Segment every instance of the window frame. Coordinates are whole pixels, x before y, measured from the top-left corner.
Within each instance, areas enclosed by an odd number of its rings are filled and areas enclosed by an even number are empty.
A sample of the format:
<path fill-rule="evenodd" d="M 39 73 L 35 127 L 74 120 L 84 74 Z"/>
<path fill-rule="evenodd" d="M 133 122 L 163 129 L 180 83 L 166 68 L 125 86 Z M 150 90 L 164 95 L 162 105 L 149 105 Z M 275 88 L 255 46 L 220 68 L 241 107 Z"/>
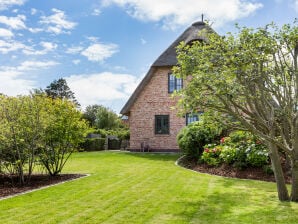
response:
<path fill-rule="evenodd" d="M 195 113 L 187 113 L 185 116 L 186 119 L 185 120 L 186 125 L 188 125 L 192 123 L 200 120 L 200 116 L 205 112 L 197 112 Z M 193 120 L 190 122 L 188 122 L 188 119 L 191 114 L 193 116 L 191 117 L 196 117 L 197 119 L 198 120 Z"/>
<path fill-rule="evenodd" d="M 173 75 L 173 73 L 168 73 L 168 93 L 173 93 L 174 91 L 178 91 L 182 89 L 183 87 L 183 80 L 182 78 L 178 78 Z M 174 82 L 173 84 L 173 88 L 171 88 L 172 81 L 173 82 Z M 178 88 L 179 86 L 179 90 Z M 174 79 L 171 79 L 172 78 Z"/>
<path fill-rule="evenodd" d="M 170 116 L 168 115 L 155 115 L 155 119 L 154 130 L 155 135 L 169 135 L 170 133 Z M 165 123 L 166 119 L 167 120 L 167 124 L 166 131 L 163 131 L 164 127 L 162 127 L 162 126 L 166 126 Z M 161 123 L 163 123 L 160 128 L 158 128 L 158 121 L 159 119 Z M 161 131 L 158 130 L 161 129 Z"/>

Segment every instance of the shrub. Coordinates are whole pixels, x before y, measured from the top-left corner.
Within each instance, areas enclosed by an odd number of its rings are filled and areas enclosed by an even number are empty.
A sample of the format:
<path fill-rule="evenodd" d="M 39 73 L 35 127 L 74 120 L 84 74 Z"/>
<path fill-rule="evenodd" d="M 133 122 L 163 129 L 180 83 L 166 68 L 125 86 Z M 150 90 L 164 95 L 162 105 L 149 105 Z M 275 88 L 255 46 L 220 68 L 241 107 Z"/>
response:
<path fill-rule="evenodd" d="M 211 125 L 202 121 L 197 121 L 199 122 L 194 122 L 183 128 L 180 132 L 177 137 L 178 144 L 183 153 L 188 156 L 198 159 L 202 153 L 204 148 L 202 147 L 205 145 L 209 143 L 213 143 L 217 140 L 214 140 L 220 137 L 220 131 L 218 127 L 214 126 Z"/>
<path fill-rule="evenodd" d="M 269 162 L 268 152 L 267 151 L 262 149 L 261 147 L 257 148 L 255 144 L 253 144 L 249 146 L 246 151 L 247 155 L 247 163 L 252 166 L 255 167 L 261 167 L 268 164 Z"/>
<path fill-rule="evenodd" d="M 223 147 L 219 146 L 212 147 L 212 145 L 207 145 L 204 150 L 201 157 L 201 160 L 207 164 L 211 166 L 217 166 L 221 163 L 221 159 L 220 156 L 222 148 Z"/>
<path fill-rule="evenodd" d="M 221 160 L 225 163 L 229 165 L 233 164 L 236 160 L 236 148 L 229 146 L 223 146 L 222 149 L 220 156 Z"/>
<path fill-rule="evenodd" d="M 84 149 L 84 151 L 97 151 L 104 150 L 105 138 L 86 138 L 84 142 L 80 144 L 80 147 Z"/>

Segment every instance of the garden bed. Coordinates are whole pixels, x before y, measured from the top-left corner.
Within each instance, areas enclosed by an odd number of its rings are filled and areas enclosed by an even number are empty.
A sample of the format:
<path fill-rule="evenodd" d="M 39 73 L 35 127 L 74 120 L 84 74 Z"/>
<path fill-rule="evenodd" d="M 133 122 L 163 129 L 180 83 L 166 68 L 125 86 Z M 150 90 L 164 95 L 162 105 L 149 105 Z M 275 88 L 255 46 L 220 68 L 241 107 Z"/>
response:
<path fill-rule="evenodd" d="M 253 167 L 249 167 L 242 170 L 237 169 L 231 166 L 226 165 L 224 164 L 220 166 L 217 167 L 209 166 L 206 164 L 200 164 L 192 167 L 193 170 L 203 173 L 209 173 L 209 174 L 221 176 L 233 178 L 248 179 L 260 180 L 264 181 L 275 182 L 275 179 L 273 174 L 268 174 L 264 172 L 263 168 Z M 289 175 L 285 175 L 286 180 L 287 184 L 291 182 L 291 179 Z"/>
<path fill-rule="evenodd" d="M 11 177 L 0 175 L 0 199 L 4 197 L 6 197 L 17 194 L 47 186 L 67 181 L 85 176 L 86 175 L 80 174 L 63 174 L 55 176 L 44 175 L 40 174 L 42 175 L 32 175 L 30 183 L 24 186 L 19 186 L 17 183 L 17 178 L 13 176 L 14 177 L 10 176 Z"/>

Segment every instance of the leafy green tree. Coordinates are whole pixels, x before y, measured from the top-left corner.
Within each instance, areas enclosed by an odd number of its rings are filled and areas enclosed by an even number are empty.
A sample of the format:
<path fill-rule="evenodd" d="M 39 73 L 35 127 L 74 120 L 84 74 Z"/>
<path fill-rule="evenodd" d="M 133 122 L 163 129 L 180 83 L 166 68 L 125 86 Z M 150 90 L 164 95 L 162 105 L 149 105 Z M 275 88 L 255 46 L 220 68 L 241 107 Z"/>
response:
<path fill-rule="evenodd" d="M 182 43 L 178 49 L 178 66 L 174 69 L 175 75 L 189 80 L 188 84 L 181 93 L 180 105 L 182 109 L 189 110 L 199 108 L 206 111 L 217 111 L 234 118 L 239 126 L 250 131 L 259 137 L 268 145 L 270 157 L 276 179 L 279 199 L 283 201 L 287 200 L 298 201 L 298 66 L 298 33 L 297 20 L 293 25 L 288 24 L 279 28 L 272 24 L 260 29 L 240 28 L 236 34 L 228 34 L 224 37 L 202 31 L 202 35 L 207 35 L 209 41 L 194 43 L 190 46 Z M 291 195 L 288 193 L 279 155 L 279 149 L 291 159 L 292 182 Z"/>
<path fill-rule="evenodd" d="M 97 104 L 93 104 L 95 105 L 91 105 L 87 106 L 83 114 L 83 118 L 87 120 L 89 122 L 90 126 L 94 127 L 96 123 L 97 113 L 100 108 L 104 106 L 102 106 Z"/>
<path fill-rule="evenodd" d="M 72 102 L 77 106 L 79 107 L 80 105 L 76 99 L 73 92 L 72 92 L 67 84 L 66 80 L 62 78 L 53 81 L 50 85 L 46 87 L 45 91 L 46 95 L 54 99 L 57 98 L 70 100 Z M 36 90 L 34 91 L 40 92 L 40 90 Z"/>
<path fill-rule="evenodd" d="M 63 100 L 59 98 L 56 99 L 44 98 L 44 108 L 45 112 L 43 118 L 46 122 L 44 129 L 43 143 L 40 147 L 40 157 L 41 161 L 47 170 L 50 175 L 56 175 L 60 173 L 70 156 L 84 139 L 88 127 L 85 121 L 81 119 L 82 115 L 75 107 L 71 102 Z"/>
<path fill-rule="evenodd" d="M 41 115 L 43 110 L 42 101 L 40 98 L 27 96 L 14 97 L 0 96 L 0 140 L 1 138 L 0 147 L 0 156 L 1 164 L 12 174 L 17 174 L 19 178 L 19 183 L 22 185 L 29 182 L 35 162 L 38 149 L 41 143 L 42 135 L 42 124 Z M 24 179 L 26 175 L 28 179 Z"/>
<path fill-rule="evenodd" d="M 99 107 L 97 111 L 95 124 L 98 129 L 104 129 L 108 130 L 118 128 L 120 124 L 120 120 L 118 115 L 114 112 L 108 108 L 102 106 L 100 107 Z"/>

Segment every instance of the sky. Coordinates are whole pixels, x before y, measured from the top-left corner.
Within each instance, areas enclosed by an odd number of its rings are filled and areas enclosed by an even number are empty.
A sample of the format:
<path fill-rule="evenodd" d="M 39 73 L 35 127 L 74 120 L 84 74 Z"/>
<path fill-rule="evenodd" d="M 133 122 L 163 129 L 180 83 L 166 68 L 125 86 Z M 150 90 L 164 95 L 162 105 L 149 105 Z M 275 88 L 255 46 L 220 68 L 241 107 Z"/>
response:
<path fill-rule="evenodd" d="M 117 113 L 119 112 L 158 56 L 189 26 L 193 23 L 201 20 L 201 15 L 204 14 L 204 19 L 208 20 L 214 30 L 221 35 L 235 31 L 235 22 L 242 26 L 258 28 L 274 21 L 279 26 L 286 23 L 293 23 L 298 16 L 298 0 L 160 0 L 156 1 L 150 0 L 0 0 L 0 93 L 12 96 L 28 94 L 34 88 L 46 88 L 52 81 L 63 78 L 67 81 L 68 85 L 81 105 L 83 110 L 88 105 L 99 104 L 108 107 Z"/>

